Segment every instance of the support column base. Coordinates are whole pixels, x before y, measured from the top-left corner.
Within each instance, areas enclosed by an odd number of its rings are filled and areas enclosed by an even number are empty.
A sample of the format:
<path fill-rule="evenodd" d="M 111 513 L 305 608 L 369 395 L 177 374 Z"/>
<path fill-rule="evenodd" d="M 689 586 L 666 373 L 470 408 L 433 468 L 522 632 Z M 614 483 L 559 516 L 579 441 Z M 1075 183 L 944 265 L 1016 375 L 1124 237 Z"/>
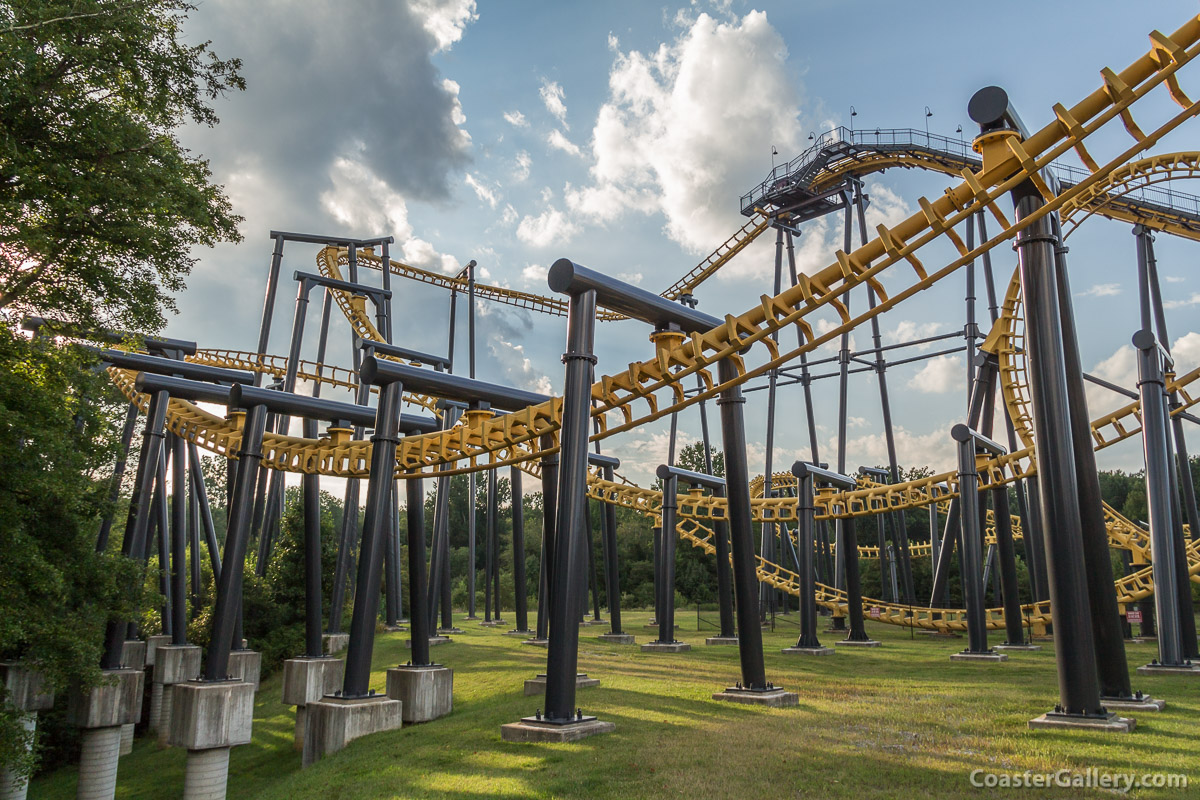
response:
<path fill-rule="evenodd" d="M 881 647 L 881 642 L 869 639 L 863 640 L 859 640 L 843 639 L 834 642 L 835 647 L 840 647 L 844 646 L 851 647 Z"/>
<path fill-rule="evenodd" d="M 730 687 L 723 691 L 714 693 L 711 699 L 722 701 L 778 708 L 798 706 L 798 694 L 778 688 L 773 688 L 765 690 L 754 690 L 734 687 Z"/>
<path fill-rule="evenodd" d="M 1165 700 L 1152 698 L 1139 692 L 1132 696 L 1119 698 L 1113 697 L 1101 697 L 1101 702 L 1107 709 L 1115 711 L 1135 711 L 1156 712 L 1165 709 Z"/>
<path fill-rule="evenodd" d="M 303 752 L 303 766 L 310 766 L 323 756 L 344 749 L 352 740 L 375 733 L 402 728 L 402 703 L 383 695 L 373 695 L 363 698 L 328 697 L 307 706 L 307 720 Z"/>
<path fill-rule="evenodd" d="M 803 647 L 797 646 L 786 648 L 781 650 L 782 654 L 789 655 L 824 656 L 833 655 L 836 651 L 832 648 L 822 646 L 808 647 Z"/>
<path fill-rule="evenodd" d="M 564 723 L 554 723 L 532 718 L 525 718 L 517 722 L 501 725 L 502 740 L 511 742 L 552 743 L 568 743 L 578 741 L 596 735 L 614 731 L 616 727 L 614 723 L 588 717 L 581 720 Z"/>
<path fill-rule="evenodd" d="M 303 750 L 305 746 L 308 715 L 307 706 L 340 689 L 343 681 L 345 661 L 330 657 L 303 657 L 284 660 L 282 704 L 296 706 L 296 711 L 293 746 L 297 750 Z"/>
<path fill-rule="evenodd" d="M 464 630 L 456 627 L 450 627 L 448 628 L 442 627 L 437 628 L 437 635 L 444 637 L 455 634 L 460 634 L 465 632 Z M 501 624 L 498 620 L 495 624 Z"/>
<path fill-rule="evenodd" d="M 251 650 L 243 649 L 230 651 L 228 664 L 229 678 L 233 680 L 238 680 L 253 685 L 256 691 L 260 685 L 261 663 L 261 653 Z"/>
<path fill-rule="evenodd" d="M 391 633 L 407 631 L 408 628 L 404 625 L 398 624 L 393 625 L 385 625 L 384 628 L 385 632 Z"/>
<path fill-rule="evenodd" d="M 628 645 L 633 645 L 635 642 L 635 637 L 633 634 L 621 633 L 613 633 L 600 634 L 596 638 L 602 641 L 615 644 Z"/>
<path fill-rule="evenodd" d="M 998 652 L 977 652 L 964 651 L 952 654 L 948 657 L 952 661 L 984 663 L 997 663 L 1007 661 L 1008 657 L 1006 654 Z"/>
<path fill-rule="evenodd" d="M 533 631 L 525 629 L 514 629 L 501 634 L 508 637 L 527 639 L 533 635 Z"/>
<path fill-rule="evenodd" d="M 486 627 L 493 628 L 503 624 L 502 621 L 496 620 L 487 620 L 479 622 L 479 627 Z"/>
<path fill-rule="evenodd" d="M 123 642 L 121 660 L 123 667 L 131 669 L 144 669 L 146 665 L 146 661 L 147 645 L 145 641 L 134 639 L 128 639 Z"/>
<path fill-rule="evenodd" d="M 145 666 L 156 666 L 157 656 L 156 654 L 159 647 L 171 645 L 172 637 L 163 633 L 146 637 L 146 641 Z"/>
<path fill-rule="evenodd" d="M 591 618 L 583 620 L 580 624 L 582 626 L 592 626 L 603 625 L 607 624 L 607 620 L 599 618 Z"/>
<path fill-rule="evenodd" d="M 676 641 L 670 642 L 664 642 L 654 641 L 640 645 L 643 652 L 653 652 L 676 653 L 686 652 L 691 650 L 691 646 L 689 643 Z"/>
<path fill-rule="evenodd" d="M 435 646 L 447 643 L 451 641 L 450 637 L 441 635 L 430 636 L 428 640 L 429 647 Z M 411 649 L 412 645 L 411 639 L 406 641 L 406 647 Z"/>
<path fill-rule="evenodd" d="M 1187 675 L 1200 676 L 1200 665 L 1187 662 L 1182 665 L 1165 665 L 1157 663 L 1152 663 L 1137 668 L 1137 674 L 1142 675 Z"/>
<path fill-rule="evenodd" d="M 1040 645 L 1028 644 L 1000 644 L 991 648 L 999 652 L 1020 651 L 1018 652 L 1029 651 L 1038 651 L 1042 649 Z"/>
<path fill-rule="evenodd" d="M 547 677 L 545 674 L 539 674 L 533 679 L 524 680 L 524 696 L 530 696 L 544 694 L 546 689 Z M 588 688 L 600 685 L 600 679 L 591 678 L 585 673 L 577 673 L 576 680 L 576 688 Z"/>
<path fill-rule="evenodd" d="M 1091 731 L 1122 733 L 1132 732 L 1136 726 L 1136 721 L 1131 718 L 1127 718 L 1110 715 L 1106 717 L 1095 717 L 1049 712 L 1029 721 L 1028 728 L 1035 730 L 1066 730 L 1073 729 Z"/>
<path fill-rule="evenodd" d="M 544 648 L 548 647 L 548 639 L 536 638 L 522 640 L 521 644 L 535 646 Z"/>
<path fill-rule="evenodd" d="M 349 633 L 337 632 L 335 633 L 326 633 L 322 634 L 322 644 L 324 653 L 330 655 L 341 652 L 347 649 L 349 644 Z"/>
<path fill-rule="evenodd" d="M 409 664 L 387 669 L 386 696 L 402 703 L 402 718 L 404 723 L 418 723 L 430 721 L 448 715 L 453 709 L 453 670 L 442 665 L 413 665 Z"/>
<path fill-rule="evenodd" d="M 169 722 L 168 744 L 194 751 L 212 750 L 251 743 L 255 687 L 251 683 L 239 681 L 190 681 L 173 686 L 172 716 Z"/>
<path fill-rule="evenodd" d="M 729 645 L 737 646 L 739 644 L 739 640 L 737 636 L 717 636 L 713 637 L 709 637 L 705 639 L 705 644 L 710 646 Z"/>

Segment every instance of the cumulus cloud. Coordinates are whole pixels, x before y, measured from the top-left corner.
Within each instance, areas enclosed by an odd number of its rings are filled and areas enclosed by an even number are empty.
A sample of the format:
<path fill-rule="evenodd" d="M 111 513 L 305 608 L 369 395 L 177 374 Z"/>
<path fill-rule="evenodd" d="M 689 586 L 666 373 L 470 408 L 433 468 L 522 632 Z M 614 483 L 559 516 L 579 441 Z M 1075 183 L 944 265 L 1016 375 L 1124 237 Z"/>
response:
<path fill-rule="evenodd" d="M 468 173 L 464 179 L 466 183 L 475 193 L 480 200 L 487 203 L 491 208 L 496 209 L 498 198 L 495 191 L 481 182 L 479 178 L 475 175 Z"/>
<path fill-rule="evenodd" d="M 628 272 L 617 273 L 618 280 L 637 286 L 641 284 L 645 276 L 640 272 L 626 273 Z"/>
<path fill-rule="evenodd" d="M 579 146 L 569 140 L 561 130 L 553 129 L 547 138 L 548 144 L 552 147 L 577 157 L 581 156 L 582 152 Z"/>
<path fill-rule="evenodd" d="M 526 128 L 530 126 L 523 113 L 518 110 L 503 113 L 503 118 L 514 127 L 521 128 Z"/>
<path fill-rule="evenodd" d="M 1186 278 L 1182 276 L 1164 276 L 1164 280 L 1169 283 L 1181 283 L 1186 281 Z"/>
<path fill-rule="evenodd" d="M 1119 283 L 1106 283 L 1104 284 L 1095 284 L 1085 291 L 1075 294 L 1079 297 L 1106 297 L 1120 295 L 1123 289 Z"/>
<path fill-rule="evenodd" d="M 431 243 L 419 238 L 410 238 L 402 244 L 402 250 L 404 261 L 410 265 L 441 272 L 445 274 L 457 274 L 461 268 L 460 262 L 453 256 L 438 253 Z"/>
<path fill-rule="evenodd" d="M 422 26 L 436 41 L 436 52 L 447 50 L 462 38 L 463 32 L 467 24 L 479 18 L 476 12 L 476 0 L 409 0 L 413 14 L 421 21 Z"/>
<path fill-rule="evenodd" d="M 497 335 L 492 335 L 488 342 L 488 350 L 493 360 L 501 369 L 505 379 L 515 387 L 544 394 L 552 394 L 552 385 L 549 377 L 534 367 L 531 360 L 526 356 L 523 345 L 514 344 Z"/>
<path fill-rule="evenodd" d="M 939 334 L 943 326 L 942 323 L 936 322 L 919 323 L 911 320 L 901 320 L 894 329 L 885 333 L 885 337 L 892 343 L 910 342 L 931 337 Z M 931 343 L 916 346 L 918 351 L 925 351 L 931 348 L 935 343 Z"/>
<path fill-rule="evenodd" d="M 513 172 L 513 182 L 520 183 L 528 179 L 530 174 L 532 161 L 529 153 L 525 151 L 519 151 L 515 157 Z"/>
<path fill-rule="evenodd" d="M 1171 309 L 1182 308 L 1191 306 L 1200 305 L 1200 293 L 1193 293 L 1187 299 L 1171 300 L 1164 300 L 1163 305 L 1163 309 Z"/>
<path fill-rule="evenodd" d="M 962 385 L 965 378 L 965 372 L 961 361 L 952 356 L 946 355 L 929 360 L 907 383 L 908 387 L 920 392 L 937 394 L 950 392 Z"/>
<path fill-rule="evenodd" d="M 544 284 L 547 273 L 547 268 L 538 264 L 530 264 L 523 269 L 521 273 L 521 277 L 526 284 L 535 283 L 539 282 Z"/>
<path fill-rule="evenodd" d="M 546 108 L 565 128 L 569 130 L 569 126 L 566 121 L 567 110 L 565 104 L 565 92 L 559 83 L 543 79 L 539 94 Z"/>
<path fill-rule="evenodd" d="M 526 215 L 517 227 L 517 235 L 520 240 L 535 248 L 544 248 L 569 242 L 578 231 L 578 226 L 574 223 L 561 211 L 555 208 L 549 208 L 537 217 Z"/>
<path fill-rule="evenodd" d="M 663 43 L 654 53 L 621 52 L 614 37 L 609 42 L 616 54 L 609 78 L 609 97 L 600 110 L 592 134 L 591 185 L 566 192 L 570 211 L 600 223 L 611 221 L 626 211 L 663 212 L 668 236 L 696 255 L 710 251 L 745 221 L 725 199 L 738 196 L 765 172 L 762 155 L 773 142 L 784 152 L 797 150 L 803 134 L 798 118 L 798 94 L 786 65 L 787 48 L 763 12 L 751 12 L 741 19 L 722 23 L 702 13 L 671 43 Z"/>
<path fill-rule="evenodd" d="M 953 469 L 956 463 L 956 449 L 947 429 L 940 428 L 925 434 L 916 434 L 899 425 L 894 428 L 894 438 L 899 464 L 929 465 L 936 473 Z M 888 453 L 885 435 L 881 431 L 847 438 L 847 464 L 874 464 L 883 465 L 888 463 Z M 831 437 L 821 454 L 837 455 L 836 437 Z"/>

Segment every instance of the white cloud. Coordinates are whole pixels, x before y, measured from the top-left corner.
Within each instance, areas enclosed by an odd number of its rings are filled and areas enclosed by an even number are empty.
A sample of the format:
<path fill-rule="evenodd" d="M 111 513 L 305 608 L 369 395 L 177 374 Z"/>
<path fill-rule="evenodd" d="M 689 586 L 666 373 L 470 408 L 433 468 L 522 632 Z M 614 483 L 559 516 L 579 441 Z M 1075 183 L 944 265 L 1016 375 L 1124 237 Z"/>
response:
<path fill-rule="evenodd" d="M 1178 374 L 1184 374 L 1200 365 L 1200 333 L 1192 331 L 1178 338 L 1172 346 L 1171 353 L 1176 362 L 1176 370 Z"/>
<path fill-rule="evenodd" d="M 406 263 L 422 268 L 439 271 L 445 274 L 455 274 L 461 270 L 461 263 L 453 256 L 438 253 L 430 242 L 417 238 L 410 238 L 402 244 L 403 259 Z"/>
<path fill-rule="evenodd" d="M 635 272 L 633 273 L 618 273 L 616 277 L 619 280 L 636 286 L 640 286 L 645 276 L 640 272 Z"/>
<path fill-rule="evenodd" d="M 576 144 L 572 142 L 558 129 L 553 129 L 546 139 L 550 146 L 577 157 L 582 155 L 580 148 Z"/>
<path fill-rule="evenodd" d="M 962 385 L 965 380 L 965 369 L 961 361 L 948 355 L 935 358 L 926 363 L 907 383 L 908 387 L 924 393 L 947 393 Z"/>
<path fill-rule="evenodd" d="M 515 164 L 513 172 L 513 182 L 520 183 L 528 179 L 531 169 L 531 158 L 529 153 L 525 151 L 519 151 L 515 157 Z"/>
<path fill-rule="evenodd" d="M 956 463 L 956 450 L 947 428 L 940 428 L 925 434 L 915 434 L 898 425 L 893 430 L 898 462 L 902 465 L 929 465 L 936 473 L 953 469 Z M 882 431 L 847 438 L 847 465 L 865 464 L 882 465 L 888 464 L 888 452 L 885 435 Z M 830 437 L 821 454 L 836 458 L 837 452 L 836 437 Z"/>
<path fill-rule="evenodd" d="M 504 112 L 503 117 L 506 121 L 515 127 L 520 128 L 526 128 L 530 126 L 523 113 L 518 110 L 515 110 L 510 112 Z"/>
<path fill-rule="evenodd" d="M 547 268 L 538 264 L 530 264 L 523 269 L 521 273 L 522 278 L 527 284 L 532 283 L 545 282 L 547 273 Z"/>
<path fill-rule="evenodd" d="M 1186 278 L 1182 276 L 1164 276 L 1164 280 L 1169 283 L 1181 283 L 1186 281 Z"/>
<path fill-rule="evenodd" d="M 508 226 L 515 222 L 519 215 L 515 208 L 510 204 L 507 203 L 501 215 L 500 221 L 503 226 Z"/>
<path fill-rule="evenodd" d="M 497 205 L 498 199 L 495 191 L 480 182 L 476 176 L 469 173 L 465 177 L 465 181 L 468 186 L 472 188 L 480 200 L 487 203 L 491 208 L 495 209 Z"/>
<path fill-rule="evenodd" d="M 1092 285 L 1088 290 L 1075 294 L 1079 297 L 1106 297 L 1120 295 L 1123 289 L 1119 283 L 1106 283 Z"/>
<path fill-rule="evenodd" d="M 526 356 L 522 345 L 513 344 L 494 334 L 488 342 L 488 349 L 495 363 L 501 367 L 505 380 L 515 387 L 544 394 L 552 394 L 552 385 L 549 377 L 535 368 L 530 359 Z"/>
<path fill-rule="evenodd" d="M 1180 300 L 1167 300 L 1163 302 L 1163 309 L 1174 309 L 1196 305 L 1200 305 L 1200 293 L 1194 293 L 1186 299 Z"/>
<path fill-rule="evenodd" d="M 942 323 L 936 322 L 919 323 L 911 320 L 901 320 L 894 329 L 885 333 L 886 338 L 892 343 L 910 342 L 931 337 L 939 334 L 943 326 Z M 937 343 L 931 342 L 916 346 L 918 351 L 926 351 Z"/>
<path fill-rule="evenodd" d="M 358 159 L 354 157 L 343 156 L 335 158 L 329 169 L 329 180 L 333 187 L 320 194 L 321 205 L 336 221 L 355 230 L 374 231 L 389 231 L 401 241 L 412 235 L 412 229 L 407 217 L 407 207 L 404 197 L 396 191 Z"/>
<path fill-rule="evenodd" d="M 569 126 L 566 121 L 567 110 L 565 104 L 565 94 L 562 85 L 544 78 L 539 92 L 540 96 L 548 111 L 569 131 Z"/>
<path fill-rule="evenodd" d="M 783 152 L 796 151 L 804 135 L 798 120 L 798 93 L 786 64 L 787 48 L 763 12 L 751 12 L 741 19 L 724 24 L 703 13 L 671 43 L 664 43 L 653 53 L 617 51 L 609 79 L 609 99 L 600 110 L 593 130 L 591 186 L 567 192 L 568 208 L 597 222 L 609 222 L 625 210 L 660 211 L 666 216 L 665 233 L 693 253 L 709 252 L 745 221 L 726 199 L 738 196 L 762 177 L 768 167 L 762 155 L 775 143 Z"/>
<path fill-rule="evenodd" d="M 421 19 L 423 27 L 434 39 L 437 45 L 435 52 L 446 50 L 462 38 L 464 27 L 478 18 L 475 0 L 410 0 L 410 7 L 413 13 Z"/>
<path fill-rule="evenodd" d="M 466 122 L 466 118 L 463 112 L 461 102 L 459 98 L 460 86 L 457 82 L 447 78 L 442 81 L 442 86 L 452 98 L 451 119 L 456 126 L 461 126 Z M 460 131 L 461 136 L 468 142 L 470 141 L 470 135 L 465 131 Z"/>
<path fill-rule="evenodd" d="M 517 235 L 520 240 L 533 247 L 542 248 L 567 243 L 578 231 L 578 226 L 574 223 L 561 211 L 551 207 L 538 216 L 524 216 L 517 229 Z"/>

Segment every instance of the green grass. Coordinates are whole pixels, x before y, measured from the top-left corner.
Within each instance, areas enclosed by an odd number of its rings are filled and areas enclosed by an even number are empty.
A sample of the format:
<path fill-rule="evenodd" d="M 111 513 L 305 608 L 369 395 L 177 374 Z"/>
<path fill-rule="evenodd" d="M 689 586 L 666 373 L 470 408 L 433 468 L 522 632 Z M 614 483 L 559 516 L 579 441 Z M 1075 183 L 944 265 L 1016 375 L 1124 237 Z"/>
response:
<path fill-rule="evenodd" d="M 1194 788 L 1134 790 L 1130 797 L 1193 797 L 1200 782 L 1200 680 L 1184 677 L 1134 677 L 1134 686 L 1168 700 L 1164 713 L 1140 713 L 1134 734 L 1030 732 L 1026 721 L 1051 708 L 1058 697 L 1053 649 L 1048 642 L 1041 652 L 1012 654 L 1004 664 L 951 664 L 948 655 L 964 646 L 965 639 L 940 639 L 868 622 L 869 632 L 885 645 L 821 658 L 782 656 L 778 650 L 795 642 L 796 630 L 787 624 L 764 634 L 768 679 L 800 694 L 800 708 L 771 710 L 714 702 L 709 696 L 740 677 L 736 647 L 705 647 L 694 614 L 679 613 L 680 638 L 694 644 L 692 652 L 677 655 L 640 652 L 640 648 L 601 643 L 593 637 L 608 627 L 581 627 L 580 669 L 603 681 L 600 687 L 579 691 L 578 705 L 617 726 L 616 732 L 569 745 L 513 744 L 500 741 L 500 725 L 533 713 L 542 698 L 522 696 L 523 680 L 545 670 L 545 652 L 460 618 L 464 633 L 431 653 L 455 671 L 454 712 L 442 720 L 366 737 L 304 771 L 292 746 L 293 710 L 281 704 L 279 676 L 264 682 L 256 700 L 253 744 L 232 751 L 229 798 L 263 800 L 348 800 L 421 797 L 606 798 L 860 798 L 1112 796 L 1097 789 L 1067 788 L 998 791 L 972 788 L 967 777 L 974 768 L 994 772 L 1082 770 L 1186 773 Z M 142 800 L 181 796 L 185 753 L 139 738 L 132 754 L 121 760 L 117 797 Z M 372 686 L 382 692 L 386 666 L 407 660 L 404 633 L 378 636 Z M 65 768 L 35 781 L 29 797 L 49 800 L 74 798 L 75 769 Z M 626 629 L 643 642 L 653 639 L 645 612 L 625 615 Z M 1131 669 L 1155 656 L 1153 645 L 1127 645 Z"/>

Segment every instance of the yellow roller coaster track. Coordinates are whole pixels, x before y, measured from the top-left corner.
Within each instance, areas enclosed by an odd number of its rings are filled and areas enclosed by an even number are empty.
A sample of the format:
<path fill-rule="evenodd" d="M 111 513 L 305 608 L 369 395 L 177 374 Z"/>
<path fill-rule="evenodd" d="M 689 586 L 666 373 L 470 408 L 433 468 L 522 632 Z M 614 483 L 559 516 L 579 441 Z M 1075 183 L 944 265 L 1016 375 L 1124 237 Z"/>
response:
<path fill-rule="evenodd" d="M 776 296 L 762 295 L 759 305 L 709 331 L 674 340 L 658 339 L 654 357 L 596 381 L 592 389 L 599 439 L 630 430 L 764 374 L 828 342 L 948 276 L 1044 216 L 1082 203 L 1148 148 L 1200 111 L 1182 90 L 1176 74 L 1200 52 L 1200 18 L 1193 18 L 1173 34 L 1151 33 L 1151 49 L 1123 71 L 1102 70 L 1103 85 L 1071 108 L 1054 105 L 1055 121 L 1023 141 L 1008 138 L 1006 155 L 981 171 L 962 170 L 962 182 L 933 201 L 919 198 L 920 212 L 893 227 L 877 226 L 878 237 L 849 254 L 838 250 L 835 262 Z M 452 473 L 532 461 L 544 452 L 539 440 L 557 433 L 562 401 L 558 398 L 499 418 L 473 413 L 453 429 L 404 439 L 397 454 L 397 477 L 449 466 Z M 366 478 L 371 445 L 336 434 L 317 440 L 269 434 L 264 444 L 266 466 L 289 471 Z M 936 482 L 956 488 L 954 476 L 937 476 L 903 484 L 869 487 L 835 497 L 823 494 L 818 501 L 826 517 L 846 517 L 926 504 L 945 498 L 931 493 Z M 171 401 L 169 427 L 187 439 L 218 453 L 231 454 L 240 439 L 241 414 L 223 420 L 187 402 Z M 1089 175 L 1055 196 L 1037 174 L 1070 149 L 1091 169 Z M 1030 449 L 980 462 L 984 487 L 1001 485 L 1033 471 Z M 1146 133 L 1135 122 L 1131 112 L 1143 98 L 1162 85 L 1182 110 Z M 996 202 L 1026 179 L 1035 182 L 1047 202 L 1039 211 L 1013 224 Z M 1102 164 L 1084 147 L 1086 139 L 1119 119 L 1134 143 Z M 1092 425 L 1100 447 L 1137 433 L 1135 403 Z M 1000 232 L 974 247 L 967 247 L 955 229 L 970 216 L 985 211 L 994 218 Z M 379 339 L 359 300 L 341 295 L 337 301 L 360 336 Z M 875 308 L 852 315 L 840 297 L 863 283 L 871 285 L 880 301 Z M 959 257 L 931 273 L 920 259 L 921 250 L 936 241 L 949 242 Z M 794 518 L 794 506 L 784 498 L 759 499 L 755 516 L 761 520 Z M 695 532 L 704 526 L 701 520 L 725 512 L 710 500 L 697 498 L 686 515 Z M 795 584 L 795 576 L 779 565 L 762 562 L 759 578 L 782 588 Z M 1122 602 L 1151 592 L 1148 576 L 1139 584 L 1133 575 L 1117 581 Z M 783 352 L 770 335 L 794 324 L 801 332 L 801 345 Z M 725 384 L 715 382 L 709 368 L 724 358 L 736 365 L 736 376 Z M 341 254 L 328 248 L 317 257 L 324 273 L 338 277 Z M 955 612 L 942 610 L 940 620 L 910 618 L 905 624 L 956 628 Z M 133 390 L 131 373 L 112 370 L 114 381 L 140 406 L 146 401 Z M 1004 375 L 1006 402 L 1024 391 L 1012 367 Z M 700 393 L 685 397 L 682 381 L 695 373 L 704 385 Z M 410 268 L 412 279 L 432 283 L 453 280 Z M 819 335 L 813 321 L 823 314 L 838 320 Z M 613 485 L 610 502 L 621 502 L 633 488 Z M 1195 381 L 1199 369 L 1170 382 L 1181 389 Z M 821 600 L 826 606 L 845 601 L 825 587 Z M 879 281 L 880 273 L 893 267 L 891 289 L 887 292 Z M 749 367 L 742 355 L 753 348 L 763 359 Z M 1195 576 L 1200 562 L 1191 557 L 1190 569 Z M 693 532 L 681 533 L 703 547 Z"/>

